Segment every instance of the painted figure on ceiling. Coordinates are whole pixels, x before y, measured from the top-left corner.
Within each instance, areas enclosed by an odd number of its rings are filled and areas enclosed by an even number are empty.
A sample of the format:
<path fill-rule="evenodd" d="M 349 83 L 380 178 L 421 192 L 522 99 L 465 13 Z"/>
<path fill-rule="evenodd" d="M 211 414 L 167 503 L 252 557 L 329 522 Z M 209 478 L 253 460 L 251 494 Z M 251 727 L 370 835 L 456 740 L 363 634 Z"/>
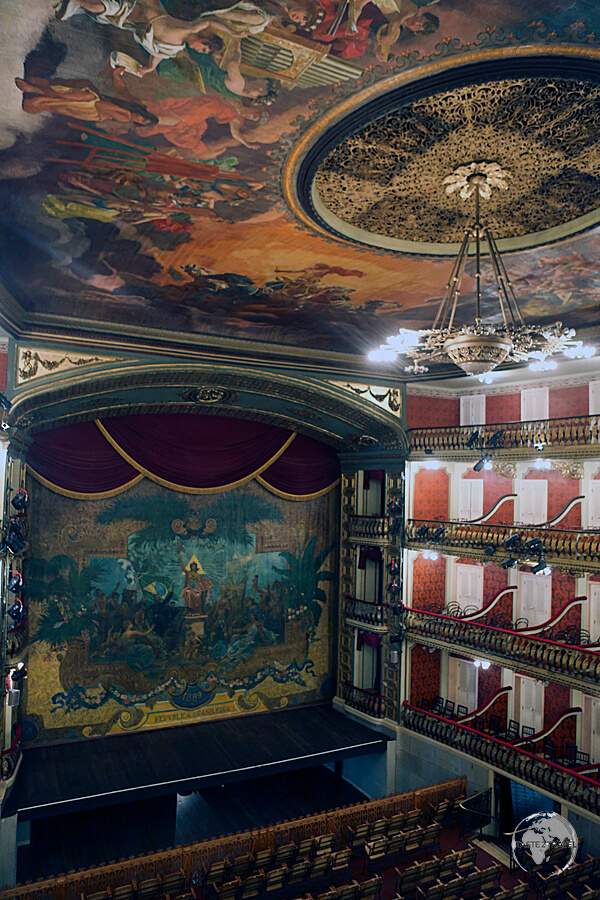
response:
<path fill-rule="evenodd" d="M 92 83 L 82 80 L 53 79 L 31 76 L 27 79 L 16 78 L 15 83 L 23 93 L 23 110 L 29 114 L 54 113 L 85 121 L 129 123 L 133 125 L 150 126 L 157 124 L 158 119 L 142 105 L 115 98 L 109 98 L 99 93 Z"/>
<path fill-rule="evenodd" d="M 167 13 L 159 0 L 67 0 L 57 15 L 64 19 L 82 9 L 100 23 L 111 25 L 130 32 L 134 38 L 148 53 L 150 58 L 148 66 L 139 68 L 136 73 L 141 76 L 155 70 L 162 59 L 174 58 L 188 46 L 194 47 L 202 38 L 202 32 L 218 32 L 240 38 L 250 34 L 260 33 L 270 23 L 270 16 L 252 3 L 242 0 L 229 8 L 206 12 L 196 19 L 189 21 L 178 19 Z"/>

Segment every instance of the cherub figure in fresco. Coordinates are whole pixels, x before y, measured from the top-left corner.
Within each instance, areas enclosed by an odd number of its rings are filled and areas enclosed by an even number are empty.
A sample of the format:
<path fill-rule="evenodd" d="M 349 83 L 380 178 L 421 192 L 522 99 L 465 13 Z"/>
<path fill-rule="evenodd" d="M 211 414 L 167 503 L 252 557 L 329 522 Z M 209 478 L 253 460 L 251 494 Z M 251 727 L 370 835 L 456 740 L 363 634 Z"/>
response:
<path fill-rule="evenodd" d="M 202 39 L 202 34 L 219 32 L 240 39 L 249 34 L 258 34 L 270 23 L 270 15 L 248 0 L 241 0 L 230 7 L 208 12 L 193 20 L 188 21 L 175 18 L 166 12 L 159 0 L 69 0 L 59 9 L 58 18 L 65 18 L 82 8 L 98 22 L 111 25 L 130 32 L 134 38 L 148 53 L 150 58 L 148 66 L 137 69 L 137 74 L 142 76 L 155 70 L 161 60 L 175 57 L 188 46 L 195 47 Z"/>
<path fill-rule="evenodd" d="M 15 83 L 23 93 L 23 110 L 30 114 L 53 113 L 81 120 L 107 123 L 116 122 L 142 126 L 157 125 L 158 119 L 141 104 L 133 103 L 116 98 L 109 98 L 99 93 L 92 83 L 83 80 L 51 79 L 31 76 L 27 79 L 16 78 Z"/>

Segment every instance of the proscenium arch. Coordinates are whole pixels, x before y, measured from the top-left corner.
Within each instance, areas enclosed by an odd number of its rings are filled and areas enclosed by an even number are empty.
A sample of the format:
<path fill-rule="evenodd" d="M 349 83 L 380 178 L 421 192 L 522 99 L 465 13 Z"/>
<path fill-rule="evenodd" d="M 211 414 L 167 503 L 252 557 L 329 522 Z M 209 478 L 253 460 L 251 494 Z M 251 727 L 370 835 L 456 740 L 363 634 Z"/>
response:
<path fill-rule="evenodd" d="M 337 386 L 302 378 L 272 374 L 258 370 L 235 371 L 232 367 L 165 363 L 137 359 L 117 362 L 96 373 L 65 372 L 13 391 L 10 422 L 19 435 L 27 441 L 37 433 L 68 424 L 108 417 L 152 413 L 178 413 L 212 415 L 259 421 L 302 434 L 345 452 L 356 448 L 365 440 L 404 459 L 408 451 L 406 435 L 398 418 L 375 404 Z M 203 394 L 214 395 L 214 399 L 199 399 Z"/>

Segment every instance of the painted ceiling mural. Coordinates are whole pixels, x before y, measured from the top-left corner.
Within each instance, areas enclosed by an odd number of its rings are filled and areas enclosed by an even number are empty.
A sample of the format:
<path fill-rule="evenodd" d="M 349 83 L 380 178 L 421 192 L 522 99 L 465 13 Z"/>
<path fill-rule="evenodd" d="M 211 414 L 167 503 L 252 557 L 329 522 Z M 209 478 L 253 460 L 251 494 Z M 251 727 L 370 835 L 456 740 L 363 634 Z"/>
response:
<path fill-rule="evenodd" d="M 530 45 L 577 47 L 577 54 L 600 60 L 600 9 L 594 0 L 435 0 L 107 0 L 0 0 L 1 31 L 0 198 L 2 284 L 29 316 L 56 316 L 58 324 L 88 320 L 227 338 L 240 338 L 326 352 L 362 353 L 398 326 L 429 325 L 450 268 L 449 257 L 376 249 L 340 239 L 306 223 L 290 203 L 285 181 L 285 165 L 300 138 L 339 104 L 443 61 L 474 59 L 485 48 L 500 48 L 509 56 Z M 576 237 L 505 256 L 526 316 L 561 318 L 576 326 L 600 324 L 598 303 L 600 230 L 594 227 Z M 595 122 L 589 122 L 587 151 L 582 142 L 576 167 L 546 135 L 547 159 L 561 157 L 560 177 L 577 169 L 577 188 L 593 198 L 600 169 L 595 154 Z M 413 209 L 408 238 L 419 232 L 419 205 L 411 193 Z M 392 204 L 378 207 L 378 217 L 405 215 Z M 413 141 L 413 162 L 430 145 Z M 552 195 L 544 210 L 552 218 Z M 513 115 L 527 116 L 524 104 Z M 567 121 L 566 142 L 574 136 Z"/>

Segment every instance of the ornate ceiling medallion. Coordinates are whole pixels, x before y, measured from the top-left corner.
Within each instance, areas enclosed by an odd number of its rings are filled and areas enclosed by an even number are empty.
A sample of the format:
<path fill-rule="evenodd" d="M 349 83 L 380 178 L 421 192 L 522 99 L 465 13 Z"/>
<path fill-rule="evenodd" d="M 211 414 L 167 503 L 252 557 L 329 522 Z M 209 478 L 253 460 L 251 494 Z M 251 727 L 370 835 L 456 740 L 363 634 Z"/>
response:
<path fill-rule="evenodd" d="M 501 188 L 486 198 L 486 220 L 503 250 L 531 246 L 581 230 L 600 220 L 600 84 L 545 76 L 470 84 L 415 100 L 367 123 L 336 145 L 312 172 L 311 201 L 316 214 L 333 232 L 372 245 L 409 252 L 454 254 L 470 218 L 462 202 L 468 194 L 469 167 L 490 167 L 485 173 L 491 186 Z"/>

